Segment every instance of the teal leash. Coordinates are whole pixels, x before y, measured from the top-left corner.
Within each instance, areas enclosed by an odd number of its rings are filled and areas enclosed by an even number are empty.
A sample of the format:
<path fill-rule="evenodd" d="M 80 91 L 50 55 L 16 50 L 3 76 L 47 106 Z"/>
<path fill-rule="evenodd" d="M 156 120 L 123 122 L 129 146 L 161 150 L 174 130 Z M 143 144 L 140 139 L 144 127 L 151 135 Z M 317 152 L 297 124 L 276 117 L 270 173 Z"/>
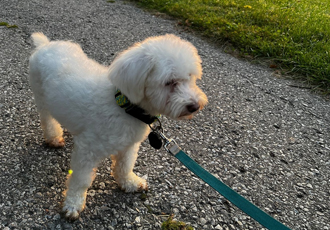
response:
<path fill-rule="evenodd" d="M 203 180 L 204 182 L 208 184 L 228 200 L 248 215 L 265 227 L 270 230 L 291 230 L 289 228 L 266 213 L 232 189 L 222 182 L 215 177 L 210 173 L 203 168 L 180 149 L 176 142 L 167 138 L 163 133 L 158 130 L 158 133 L 164 142 L 164 146 L 165 150 L 174 156 L 184 165 L 197 176 Z"/>

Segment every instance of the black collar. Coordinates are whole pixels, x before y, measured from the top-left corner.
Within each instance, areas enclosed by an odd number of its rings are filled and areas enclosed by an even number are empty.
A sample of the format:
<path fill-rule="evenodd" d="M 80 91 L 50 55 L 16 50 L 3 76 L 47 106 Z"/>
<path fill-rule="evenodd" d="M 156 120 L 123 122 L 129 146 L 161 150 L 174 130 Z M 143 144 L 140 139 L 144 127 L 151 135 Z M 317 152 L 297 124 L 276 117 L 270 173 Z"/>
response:
<path fill-rule="evenodd" d="M 157 120 L 159 116 L 153 116 L 149 114 L 142 108 L 136 105 L 132 104 L 124 94 L 123 95 L 119 89 L 117 89 L 115 96 L 116 102 L 120 107 L 124 109 L 126 113 L 131 115 L 132 116 L 149 125 L 156 121 Z"/>

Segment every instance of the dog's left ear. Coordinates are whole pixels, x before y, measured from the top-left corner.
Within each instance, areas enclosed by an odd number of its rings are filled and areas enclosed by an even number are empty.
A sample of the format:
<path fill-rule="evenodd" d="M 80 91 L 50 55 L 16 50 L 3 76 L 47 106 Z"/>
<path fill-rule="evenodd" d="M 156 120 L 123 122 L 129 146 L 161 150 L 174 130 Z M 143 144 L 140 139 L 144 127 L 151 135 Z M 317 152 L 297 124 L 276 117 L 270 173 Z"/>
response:
<path fill-rule="evenodd" d="M 136 104 L 140 102 L 144 98 L 145 82 L 148 75 L 151 71 L 154 65 L 151 56 L 147 55 L 138 47 L 134 47 L 120 54 L 113 62 L 110 66 L 109 71 L 109 77 L 112 83 L 129 99 L 131 103 Z"/>

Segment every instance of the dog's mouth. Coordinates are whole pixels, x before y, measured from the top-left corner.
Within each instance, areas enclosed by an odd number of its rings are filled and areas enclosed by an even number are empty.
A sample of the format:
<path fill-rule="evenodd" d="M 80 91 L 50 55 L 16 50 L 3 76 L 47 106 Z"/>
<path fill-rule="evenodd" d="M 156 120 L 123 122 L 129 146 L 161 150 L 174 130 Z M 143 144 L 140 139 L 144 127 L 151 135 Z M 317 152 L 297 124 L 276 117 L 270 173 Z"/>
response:
<path fill-rule="evenodd" d="M 178 119 L 181 120 L 188 120 L 192 119 L 195 115 L 196 114 L 200 111 L 198 110 L 196 111 L 192 113 L 191 113 L 187 111 L 185 111 L 179 115 Z"/>
<path fill-rule="evenodd" d="M 190 115 L 185 115 L 181 116 L 181 114 L 178 118 L 178 120 L 189 120 L 193 118 L 194 116 L 194 114 L 188 114 Z"/>

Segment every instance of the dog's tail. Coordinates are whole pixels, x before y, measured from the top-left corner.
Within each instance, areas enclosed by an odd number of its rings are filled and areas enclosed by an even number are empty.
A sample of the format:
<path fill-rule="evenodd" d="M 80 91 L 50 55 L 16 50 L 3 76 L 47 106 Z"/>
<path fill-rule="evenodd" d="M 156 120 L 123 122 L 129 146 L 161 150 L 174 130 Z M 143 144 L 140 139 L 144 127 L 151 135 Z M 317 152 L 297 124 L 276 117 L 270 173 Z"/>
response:
<path fill-rule="evenodd" d="M 41 32 L 38 32 L 34 33 L 31 35 L 34 45 L 37 47 L 47 44 L 50 42 L 48 38 L 42 33 Z"/>

